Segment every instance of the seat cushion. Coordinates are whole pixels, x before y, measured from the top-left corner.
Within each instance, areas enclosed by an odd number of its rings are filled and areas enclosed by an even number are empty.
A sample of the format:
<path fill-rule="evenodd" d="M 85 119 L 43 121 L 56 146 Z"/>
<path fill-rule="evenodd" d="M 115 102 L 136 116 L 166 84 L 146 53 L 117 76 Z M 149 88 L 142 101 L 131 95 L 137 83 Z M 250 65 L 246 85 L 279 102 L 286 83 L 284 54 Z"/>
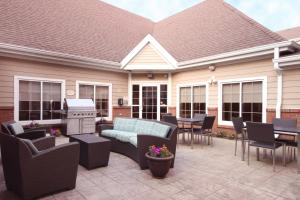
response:
<path fill-rule="evenodd" d="M 129 142 L 136 147 L 137 147 L 137 137 L 135 136 L 136 137 L 131 137 L 129 138 Z"/>
<path fill-rule="evenodd" d="M 27 139 L 20 139 L 24 144 L 25 142 L 25 144 L 29 149 L 31 151 L 32 155 L 36 155 L 40 152 L 39 151 L 34 145 L 31 140 Z"/>
<path fill-rule="evenodd" d="M 134 131 L 135 133 L 145 135 L 152 135 L 153 129 L 152 131 L 154 124 L 154 122 L 142 120 L 137 120 Z"/>
<path fill-rule="evenodd" d="M 251 146 L 252 146 L 264 148 L 272 149 L 274 148 L 274 144 L 272 143 L 270 143 L 260 142 L 253 141 L 248 144 Z M 275 143 L 275 148 L 278 148 L 282 146 L 282 144 L 280 143 Z"/>
<path fill-rule="evenodd" d="M 123 118 L 117 117 L 119 118 L 115 118 L 114 123 L 114 130 L 125 131 L 130 132 L 134 132 L 137 120 L 135 119 Z"/>
<path fill-rule="evenodd" d="M 137 137 L 137 134 L 133 132 L 118 131 L 117 136 L 116 134 L 116 139 L 121 141 L 124 142 L 130 142 L 130 138 L 133 137 Z"/>
<path fill-rule="evenodd" d="M 101 135 L 108 137 L 116 138 L 116 136 L 119 131 L 115 130 L 114 130 L 108 129 L 110 130 L 103 130 L 101 133 Z"/>
<path fill-rule="evenodd" d="M 151 135 L 165 138 L 165 136 L 166 138 L 169 132 L 171 127 L 167 125 L 158 123 L 154 123 L 152 130 Z"/>
<path fill-rule="evenodd" d="M 19 134 L 24 133 L 24 130 L 21 124 L 19 123 L 11 123 L 13 124 L 9 124 L 9 128 L 14 135 L 18 135 Z"/>

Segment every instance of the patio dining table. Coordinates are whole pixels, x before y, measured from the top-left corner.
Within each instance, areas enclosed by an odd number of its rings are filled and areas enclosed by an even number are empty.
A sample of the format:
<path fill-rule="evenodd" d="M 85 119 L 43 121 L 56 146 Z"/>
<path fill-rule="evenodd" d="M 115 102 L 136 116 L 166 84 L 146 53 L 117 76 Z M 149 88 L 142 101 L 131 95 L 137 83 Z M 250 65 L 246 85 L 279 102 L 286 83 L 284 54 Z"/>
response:
<path fill-rule="evenodd" d="M 299 175 L 300 173 L 300 128 L 290 128 L 284 127 L 274 126 L 274 130 L 275 134 L 283 135 L 287 135 L 296 136 L 297 146 L 298 151 L 297 158 L 297 171 Z M 242 146 L 245 148 L 245 145 Z"/>
<path fill-rule="evenodd" d="M 190 125 L 191 133 L 191 147 L 193 150 L 194 137 L 193 126 L 196 125 L 202 125 L 203 121 L 203 120 L 196 118 L 177 118 L 177 121 L 183 124 L 184 125 L 188 125 L 186 124 Z"/>

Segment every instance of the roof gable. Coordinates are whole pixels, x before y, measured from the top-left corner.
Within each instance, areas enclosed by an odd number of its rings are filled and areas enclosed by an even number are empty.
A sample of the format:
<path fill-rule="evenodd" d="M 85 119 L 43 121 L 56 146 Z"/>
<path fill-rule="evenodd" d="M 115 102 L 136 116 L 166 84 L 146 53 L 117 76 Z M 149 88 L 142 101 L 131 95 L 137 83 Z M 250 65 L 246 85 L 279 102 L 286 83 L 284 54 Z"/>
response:
<path fill-rule="evenodd" d="M 149 70 L 153 69 L 160 70 L 166 70 L 175 69 L 177 66 L 177 62 L 151 35 L 147 35 L 121 62 L 122 68 L 126 70 Z"/>
<path fill-rule="evenodd" d="M 279 34 L 284 37 L 288 39 L 293 39 L 300 38 L 300 26 L 298 27 L 296 27 L 280 31 L 276 32 Z"/>

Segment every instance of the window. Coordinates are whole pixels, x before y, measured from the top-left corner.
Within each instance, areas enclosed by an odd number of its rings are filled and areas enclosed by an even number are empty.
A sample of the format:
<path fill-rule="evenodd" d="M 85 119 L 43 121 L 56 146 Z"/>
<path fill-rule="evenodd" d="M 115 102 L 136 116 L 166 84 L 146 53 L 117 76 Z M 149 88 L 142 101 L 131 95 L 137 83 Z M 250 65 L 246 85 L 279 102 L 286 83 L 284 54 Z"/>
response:
<path fill-rule="evenodd" d="M 243 81 L 245 82 L 231 83 L 222 83 L 222 121 L 232 121 L 232 118 L 237 117 L 243 117 L 243 121 L 259 122 L 263 122 L 263 81 Z"/>
<path fill-rule="evenodd" d="M 132 88 L 133 95 L 132 96 L 132 117 L 135 118 L 139 118 L 139 90 L 140 86 L 138 85 L 133 85 Z"/>
<path fill-rule="evenodd" d="M 168 98 L 167 94 L 168 96 L 168 86 L 164 84 L 163 84 L 161 85 L 160 86 L 160 119 L 162 119 L 162 114 L 168 113 L 167 112 L 167 108 Z"/>
<path fill-rule="evenodd" d="M 179 117 L 188 118 L 192 118 L 195 114 L 200 113 L 206 113 L 206 86 L 204 85 L 196 85 L 192 86 L 180 86 L 179 89 Z"/>
<path fill-rule="evenodd" d="M 78 83 L 78 98 L 83 99 L 91 99 L 94 101 L 96 110 L 97 112 L 97 117 L 106 117 L 111 118 L 110 105 L 111 101 L 110 96 L 111 92 L 110 85 L 97 83 L 79 82 Z"/>
<path fill-rule="evenodd" d="M 53 81 L 40 79 L 36 78 L 16 77 L 16 91 L 18 95 L 16 96 L 17 100 L 15 116 L 15 119 L 19 121 L 45 120 L 50 120 L 61 119 L 61 114 L 54 111 L 58 111 L 62 109 L 62 91 L 63 81 Z"/>

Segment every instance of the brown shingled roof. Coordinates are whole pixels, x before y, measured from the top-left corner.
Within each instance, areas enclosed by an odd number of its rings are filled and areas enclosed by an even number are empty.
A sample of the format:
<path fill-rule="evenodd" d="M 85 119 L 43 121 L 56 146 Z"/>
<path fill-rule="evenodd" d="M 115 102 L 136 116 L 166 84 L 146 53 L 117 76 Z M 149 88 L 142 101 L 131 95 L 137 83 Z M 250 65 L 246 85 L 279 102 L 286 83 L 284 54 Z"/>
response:
<path fill-rule="evenodd" d="M 298 27 L 296 27 L 292 28 L 279 31 L 277 33 L 284 37 L 288 39 L 291 39 L 300 38 L 300 26 Z"/>
<path fill-rule="evenodd" d="M 45 1 L 1 0 L 0 7 L 0 43 L 6 43 L 71 54 L 104 60 L 119 62 L 148 34 L 152 34 L 164 48 L 178 61 L 184 61 L 232 51 L 283 41 L 284 38 L 260 25 L 226 3 L 221 0 L 207 0 L 197 5 L 157 23 L 97 0 L 49 0 Z"/>

